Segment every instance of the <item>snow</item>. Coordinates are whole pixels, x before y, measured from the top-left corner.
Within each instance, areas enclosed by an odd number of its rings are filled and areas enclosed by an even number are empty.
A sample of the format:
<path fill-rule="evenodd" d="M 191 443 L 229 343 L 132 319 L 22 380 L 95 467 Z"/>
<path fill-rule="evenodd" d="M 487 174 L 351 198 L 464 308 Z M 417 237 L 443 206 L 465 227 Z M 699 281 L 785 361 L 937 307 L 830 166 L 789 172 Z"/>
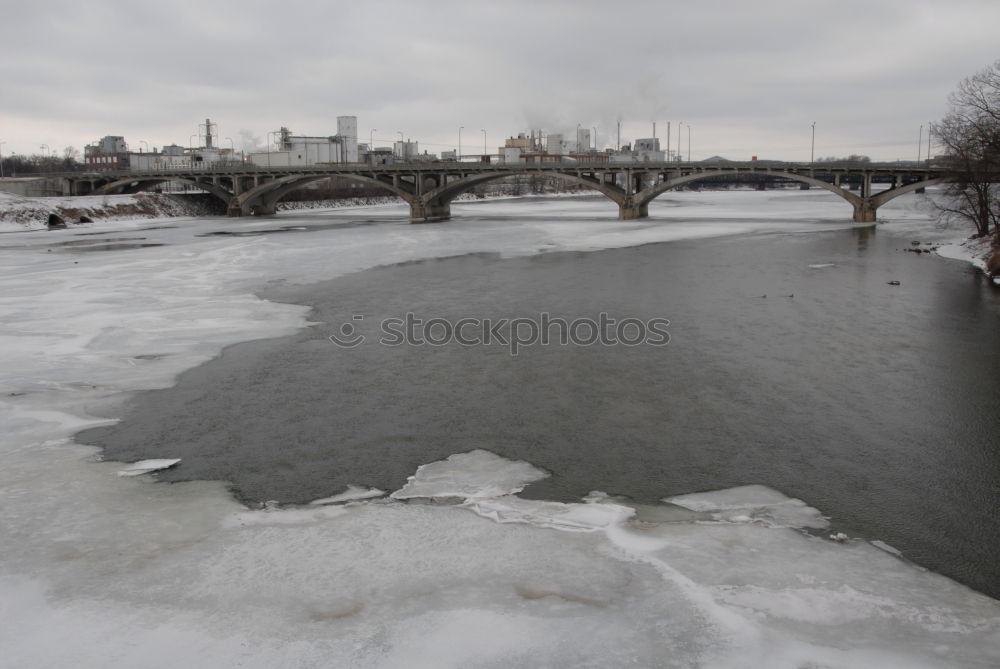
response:
<path fill-rule="evenodd" d="M 987 237 L 977 239 L 970 239 L 956 240 L 951 243 L 942 245 L 936 248 L 935 252 L 941 257 L 969 262 L 982 271 L 987 272 L 986 261 L 992 251 L 991 240 Z M 1000 286 L 1000 277 L 993 277 L 993 282 Z"/>
<path fill-rule="evenodd" d="M 827 193 L 673 193 L 651 207 L 653 220 L 618 222 L 613 204 L 581 198 L 455 203 L 449 224 L 410 226 L 400 205 L 363 213 L 332 212 L 285 215 L 270 220 L 182 219 L 98 223 L 68 230 L 0 233 L 0 593 L 0 665 L 14 667 L 496 667 L 574 666 L 585 667 L 984 667 L 1000 665 L 1000 603 L 861 541 L 838 543 L 802 532 L 825 524 L 821 511 L 760 486 L 679 496 L 660 506 L 642 508 L 596 492 L 575 504 L 526 499 L 518 492 L 547 474 L 531 462 L 513 462 L 470 445 L 467 451 L 419 468 L 407 484 L 388 498 L 355 487 L 302 507 L 245 508 L 233 500 L 222 481 L 158 484 L 146 476 L 118 477 L 123 464 L 101 461 L 97 450 L 72 443 L 73 432 L 117 418 L 128 393 L 161 386 L 235 342 L 290 334 L 308 323 L 306 308 L 263 301 L 253 293 L 270 281 L 313 282 L 384 263 L 485 251 L 509 256 L 731 234 L 823 230 L 851 226 L 847 205 Z M 94 233 L 138 235 L 163 246 L 96 253 L 61 245 Z M 905 205 L 880 210 L 907 231 L 933 230 L 926 215 Z M 311 228 L 332 221 L 346 224 L 310 232 L 266 233 L 284 226 Z M 196 235 L 255 231 L 260 236 Z"/>
<path fill-rule="evenodd" d="M 0 191 L 0 232 L 14 230 L 43 230 L 47 228 L 49 214 L 57 214 L 70 226 L 75 226 L 82 217 L 109 222 L 140 218 L 192 215 L 205 208 L 205 204 L 161 194 L 143 193 L 124 195 L 45 197 L 28 197 Z"/>

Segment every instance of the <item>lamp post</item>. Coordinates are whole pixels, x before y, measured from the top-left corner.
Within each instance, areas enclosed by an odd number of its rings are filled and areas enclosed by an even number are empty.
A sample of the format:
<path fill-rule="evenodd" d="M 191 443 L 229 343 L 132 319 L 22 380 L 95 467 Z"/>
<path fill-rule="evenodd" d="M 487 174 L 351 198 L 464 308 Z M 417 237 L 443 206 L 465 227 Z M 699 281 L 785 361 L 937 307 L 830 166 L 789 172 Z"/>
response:
<path fill-rule="evenodd" d="M 576 132 L 576 151 L 578 155 L 581 151 L 580 143 L 580 132 L 581 126 L 578 122 Z"/>
<path fill-rule="evenodd" d="M 372 159 L 374 148 L 374 142 L 373 138 L 374 132 L 378 129 L 372 128 L 370 131 L 369 154 L 369 163 L 372 163 Z"/>
<path fill-rule="evenodd" d="M 681 162 L 682 158 L 681 143 L 681 128 L 684 124 L 684 122 L 678 122 L 678 131 L 677 150 L 678 162 Z"/>
<path fill-rule="evenodd" d="M 462 156 L 461 147 L 461 133 L 465 126 L 460 126 L 458 129 L 458 150 L 457 161 L 461 161 Z"/>
<path fill-rule="evenodd" d="M 483 133 L 484 137 L 484 156 L 488 155 L 487 146 L 487 134 L 485 129 L 480 129 Z"/>
<path fill-rule="evenodd" d="M 927 150 L 926 159 L 928 166 L 930 165 L 931 141 L 931 137 L 933 130 L 933 122 L 928 122 Z"/>
<path fill-rule="evenodd" d="M 922 147 L 923 143 L 923 124 L 921 124 L 919 129 L 918 144 L 918 148 L 917 163 L 920 163 Z"/>
<path fill-rule="evenodd" d="M 5 141 L 0 141 L 0 178 L 4 177 L 3 169 L 2 154 L 2 146 L 7 142 Z"/>
<path fill-rule="evenodd" d="M 688 131 L 688 161 L 690 164 L 691 160 L 691 124 L 686 124 Z"/>
<path fill-rule="evenodd" d="M 815 136 L 815 130 L 816 122 L 814 121 L 811 125 L 812 132 L 811 153 L 810 164 L 814 164 L 814 158 Z"/>
<path fill-rule="evenodd" d="M 145 140 L 139 140 L 140 142 L 140 144 L 145 144 L 147 154 L 149 151 L 149 146 L 147 141 Z"/>

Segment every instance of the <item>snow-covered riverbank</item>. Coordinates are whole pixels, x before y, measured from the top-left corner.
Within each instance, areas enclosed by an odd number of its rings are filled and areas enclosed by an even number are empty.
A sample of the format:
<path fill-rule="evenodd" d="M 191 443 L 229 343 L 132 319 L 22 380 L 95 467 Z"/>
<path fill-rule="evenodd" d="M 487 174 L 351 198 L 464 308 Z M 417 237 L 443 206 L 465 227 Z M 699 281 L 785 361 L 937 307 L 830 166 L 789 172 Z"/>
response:
<path fill-rule="evenodd" d="M 995 256 L 1000 255 L 1000 247 L 991 238 L 979 238 L 962 240 L 939 246 L 935 251 L 942 257 L 959 260 L 963 260 L 969 262 L 988 275 L 992 276 L 994 283 L 1000 286 L 1000 273 L 989 271 L 990 259 Z M 991 262 L 1000 266 L 999 258 Z"/>
<path fill-rule="evenodd" d="M 141 193 L 129 195 L 88 196 L 68 197 L 27 197 L 0 192 L 0 232 L 23 230 L 38 230 L 47 228 L 50 215 L 55 214 L 68 225 L 78 225 L 82 221 L 127 221 L 142 219 L 209 215 L 209 209 L 203 203 L 188 197 L 151 193 Z"/>

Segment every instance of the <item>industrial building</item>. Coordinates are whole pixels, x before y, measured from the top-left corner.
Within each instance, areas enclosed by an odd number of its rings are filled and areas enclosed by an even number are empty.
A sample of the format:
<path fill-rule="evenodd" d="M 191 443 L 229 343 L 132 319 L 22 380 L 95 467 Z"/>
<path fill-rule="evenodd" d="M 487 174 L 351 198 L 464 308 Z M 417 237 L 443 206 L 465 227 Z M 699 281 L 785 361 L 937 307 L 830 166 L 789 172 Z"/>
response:
<path fill-rule="evenodd" d="M 214 138 L 212 130 L 216 125 L 206 118 L 204 141 L 204 146 L 196 147 L 184 147 L 174 144 L 163 147 L 162 152 L 154 146 L 152 151 L 132 151 L 123 136 L 107 136 L 84 148 L 84 162 L 88 169 L 96 171 L 125 170 L 153 170 L 178 168 L 201 167 L 227 161 L 238 160 L 232 148 L 225 149 L 214 146 Z"/>
<path fill-rule="evenodd" d="M 256 165 L 270 167 L 304 166 L 335 163 L 359 163 L 359 153 L 357 129 L 357 118 L 353 116 L 339 116 L 337 120 L 337 134 L 332 136 L 296 136 L 285 126 L 278 131 L 277 147 L 273 150 L 269 146 L 267 151 L 250 153 L 247 160 Z"/>

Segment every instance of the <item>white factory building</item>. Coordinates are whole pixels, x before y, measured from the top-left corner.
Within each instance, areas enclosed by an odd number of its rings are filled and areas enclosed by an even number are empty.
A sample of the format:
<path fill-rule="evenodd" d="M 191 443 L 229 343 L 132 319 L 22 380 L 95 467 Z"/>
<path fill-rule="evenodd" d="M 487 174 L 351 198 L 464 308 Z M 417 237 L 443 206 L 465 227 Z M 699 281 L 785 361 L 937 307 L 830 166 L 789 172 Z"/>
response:
<path fill-rule="evenodd" d="M 637 162 L 661 162 L 665 161 L 667 157 L 666 152 L 661 150 L 659 138 L 646 138 L 636 139 L 631 147 L 626 145 L 620 150 L 611 155 L 612 162 L 622 162 L 626 163 Z"/>
<path fill-rule="evenodd" d="M 283 167 L 338 163 L 358 163 L 359 157 L 357 127 L 357 118 L 353 116 L 339 116 L 337 120 L 337 134 L 332 136 L 295 136 L 286 126 L 279 129 L 275 148 L 249 154 L 248 160 L 255 165 L 267 167 Z"/>

